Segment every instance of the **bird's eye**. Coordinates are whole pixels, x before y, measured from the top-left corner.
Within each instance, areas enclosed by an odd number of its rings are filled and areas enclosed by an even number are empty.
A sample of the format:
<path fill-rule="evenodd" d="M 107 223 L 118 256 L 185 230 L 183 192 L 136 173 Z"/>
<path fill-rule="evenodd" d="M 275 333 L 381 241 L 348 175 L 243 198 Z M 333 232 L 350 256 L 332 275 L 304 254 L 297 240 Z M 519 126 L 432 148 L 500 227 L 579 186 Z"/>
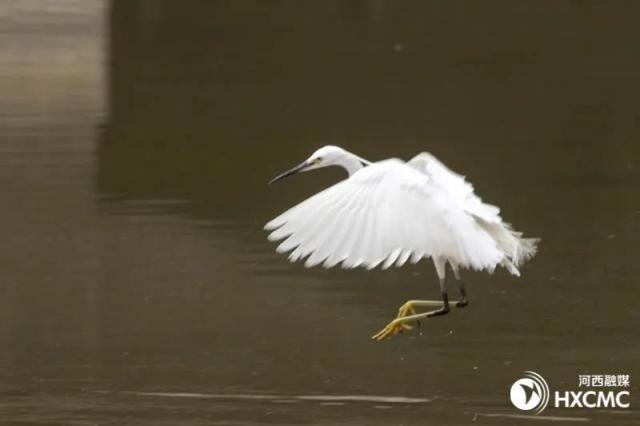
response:
<path fill-rule="evenodd" d="M 322 157 L 319 157 L 314 160 L 314 164 L 318 164 L 318 163 L 322 162 L 323 158 L 322 160 Z"/>

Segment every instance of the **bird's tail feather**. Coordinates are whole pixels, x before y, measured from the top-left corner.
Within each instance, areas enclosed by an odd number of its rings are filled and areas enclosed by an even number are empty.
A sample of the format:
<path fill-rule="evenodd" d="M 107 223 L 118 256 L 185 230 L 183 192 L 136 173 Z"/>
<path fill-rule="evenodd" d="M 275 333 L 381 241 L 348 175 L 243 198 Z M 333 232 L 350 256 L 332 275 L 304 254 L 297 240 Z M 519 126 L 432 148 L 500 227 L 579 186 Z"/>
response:
<path fill-rule="evenodd" d="M 519 276 L 518 267 L 535 255 L 540 238 L 522 238 L 522 233 L 513 230 L 510 224 L 502 222 L 488 222 L 480 218 L 474 217 L 478 223 L 496 242 L 499 249 L 504 253 L 505 257 L 501 264 L 504 267 L 513 275 Z"/>
<path fill-rule="evenodd" d="M 514 256 L 512 260 L 518 266 L 522 264 L 526 261 L 532 258 L 537 252 L 537 246 L 540 241 L 540 238 L 526 238 L 516 237 L 517 241 L 517 248 Z"/>
<path fill-rule="evenodd" d="M 515 276 L 519 277 L 520 273 L 518 269 L 509 259 L 505 258 L 501 263 L 501 266 L 508 270 L 509 273 Z"/>

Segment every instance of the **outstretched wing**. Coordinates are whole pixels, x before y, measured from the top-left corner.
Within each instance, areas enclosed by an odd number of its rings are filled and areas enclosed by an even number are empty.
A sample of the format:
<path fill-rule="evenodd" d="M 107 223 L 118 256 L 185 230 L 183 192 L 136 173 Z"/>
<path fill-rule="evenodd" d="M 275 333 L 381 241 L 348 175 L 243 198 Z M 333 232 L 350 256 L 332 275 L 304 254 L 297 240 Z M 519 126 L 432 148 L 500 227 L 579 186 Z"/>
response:
<path fill-rule="evenodd" d="M 416 262 L 425 257 L 443 256 L 456 261 L 462 266 L 469 266 L 478 269 L 493 269 L 503 256 L 491 238 L 479 227 L 471 216 L 457 206 L 451 196 L 436 185 L 431 184 L 427 176 L 398 160 L 386 160 L 361 169 L 349 178 L 336 184 L 293 207 L 267 224 L 264 229 L 274 231 L 268 236 L 271 241 L 283 240 L 276 250 L 281 253 L 292 251 L 289 257 L 293 262 L 306 257 L 305 266 L 309 267 L 321 264 L 326 267 L 332 267 L 340 263 L 345 267 L 365 266 L 371 268 L 381 264 L 384 269 L 394 264 L 400 266 L 409 260 Z"/>
<path fill-rule="evenodd" d="M 500 209 L 493 205 L 485 203 L 474 192 L 473 186 L 465 180 L 465 177 L 454 172 L 448 168 L 440 161 L 435 157 L 429 153 L 423 152 L 411 159 L 407 164 L 427 176 L 432 184 L 440 187 L 458 201 L 467 212 L 489 223 L 503 223 L 500 214 Z"/>

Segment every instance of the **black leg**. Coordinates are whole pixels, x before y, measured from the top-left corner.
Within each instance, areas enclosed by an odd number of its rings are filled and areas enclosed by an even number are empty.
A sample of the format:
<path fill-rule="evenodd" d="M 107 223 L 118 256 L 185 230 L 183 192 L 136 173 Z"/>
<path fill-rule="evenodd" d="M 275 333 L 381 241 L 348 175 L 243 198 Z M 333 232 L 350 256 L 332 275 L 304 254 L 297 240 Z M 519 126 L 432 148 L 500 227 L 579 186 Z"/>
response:
<path fill-rule="evenodd" d="M 442 308 L 428 312 L 426 313 L 427 317 L 431 317 L 444 315 L 450 312 L 450 308 L 448 294 L 446 291 L 445 281 L 443 277 L 440 280 L 440 285 L 442 297 L 443 304 Z M 418 319 L 416 322 L 418 327 L 421 327 L 421 323 Z"/>
<path fill-rule="evenodd" d="M 457 281 L 460 295 L 460 300 L 455 305 L 460 308 L 465 307 L 469 304 L 467 297 L 465 288 L 460 275 L 458 267 L 450 263 L 452 270 Z"/>
<path fill-rule="evenodd" d="M 446 314 L 450 311 L 449 300 L 444 281 L 444 277 L 440 281 L 440 285 L 442 293 L 443 307 L 439 309 L 429 312 L 428 313 L 428 317 L 444 315 Z"/>
<path fill-rule="evenodd" d="M 460 308 L 465 307 L 469 304 L 466 294 L 466 291 L 464 286 L 461 280 L 459 278 L 458 281 L 459 291 L 461 296 L 460 300 L 456 303 L 456 306 Z"/>

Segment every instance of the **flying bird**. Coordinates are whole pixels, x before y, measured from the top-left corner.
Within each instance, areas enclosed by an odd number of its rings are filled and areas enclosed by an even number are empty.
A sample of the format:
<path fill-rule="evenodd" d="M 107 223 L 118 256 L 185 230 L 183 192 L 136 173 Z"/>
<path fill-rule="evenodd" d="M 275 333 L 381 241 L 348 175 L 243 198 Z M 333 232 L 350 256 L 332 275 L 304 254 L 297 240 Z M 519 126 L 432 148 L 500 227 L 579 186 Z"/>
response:
<path fill-rule="evenodd" d="M 399 308 L 397 317 L 371 338 L 379 340 L 411 328 L 422 319 L 447 314 L 451 303 L 461 308 L 468 305 L 466 290 L 460 278 L 460 268 L 492 272 L 499 265 L 513 275 L 520 276 L 518 268 L 536 253 L 539 238 L 525 238 L 501 218 L 498 207 L 483 202 L 475 193 L 472 185 L 428 152 L 420 153 L 407 163 L 397 159 L 388 159 L 372 163 L 337 146 L 326 146 L 317 150 L 305 161 L 271 180 L 270 184 L 297 173 L 329 166 L 338 166 L 345 169 L 349 177 L 301 202 L 264 225 L 271 241 L 281 241 L 276 250 L 279 254 L 289 252 L 290 262 L 302 260 L 307 268 L 319 265 L 330 268 L 340 264 L 344 268 L 364 267 L 370 269 L 380 266 L 384 269 L 431 257 L 438 277 L 442 300 L 409 300 Z M 447 262 L 451 267 L 460 295 L 459 301 L 449 301 L 445 278 Z M 437 306 L 435 310 L 417 313 L 416 307 Z"/>

